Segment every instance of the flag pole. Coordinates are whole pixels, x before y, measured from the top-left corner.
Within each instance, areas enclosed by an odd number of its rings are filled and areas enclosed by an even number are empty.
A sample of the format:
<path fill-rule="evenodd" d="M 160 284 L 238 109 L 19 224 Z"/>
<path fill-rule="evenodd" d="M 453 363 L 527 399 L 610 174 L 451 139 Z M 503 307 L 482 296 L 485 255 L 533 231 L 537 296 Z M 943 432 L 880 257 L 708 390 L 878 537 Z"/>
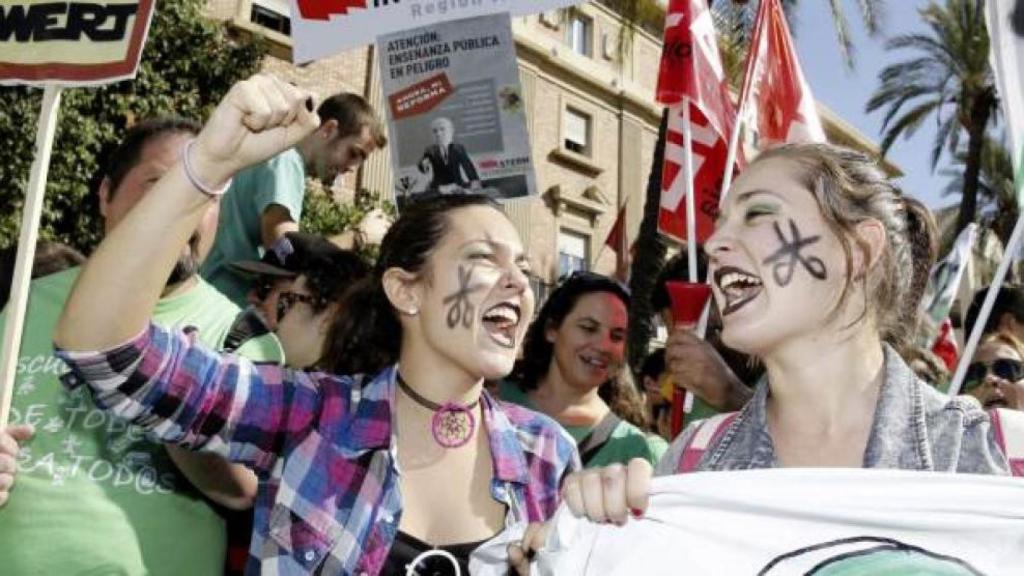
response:
<path fill-rule="evenodd" d="M 0 360 L 0 429 L 6 428 L 9 418 L 18 356 L 28 300 L 28 295 L 47 178 L 61 97 L 61 86 L 47 85 L 44 89 L 35 143 L 35 157 L 31 170 L 23 211 L 15 266 L 7 310 L 8 314 L 4 328 L 2 346 L 3 356 Z"/>
<path fill-rule="evenodd" d="M 960 391 L 967 368 L 979 342 L 995 302 L 996 297 L 1004 281 L 1010 266 L 1018 250 L 1024 229 L 1024 214 L 1022 214 L 1017 221 L 994 277 L 987 290 L 986 295 L 962 355 L 959 360 L 948 390 L 949 397 L 957 395 Z"/>
<path fill-rule="evenodd" d="M 698 282 L 695 199 L 694 184 L 690 103 L 688 99 L 683 100 L 683 127 L 685 190 L 687 229 L 687 252 L 688 278 L 690 282 Z M 675 387 L 673 394 L 672 417 L 672 427 L 675 435 L 681 430 L 685 422 L 685 413 L 692 411 L 693 395 L 690 391 Z"/>
<path fill-rule="evenodd" d="M 755 24 L 751 36 L 751 42 L 747 55 L 747 62 L 741 87 L 739 101 L 737 105 L 737 114 L 734 129 L 730 136 L 719 206 L 722 207 L 732 183 L 735 162 L 737 157 L 741 131 L 745 123 L 747 106 L 751 95 L 753 78 L 759 62 L 763 35 L 763 27 L 772 0 L 761 0 L 755 18 Z"/>
<path fill-rule="evenodd" d="M 688 277 L 691 282 L 698 282 L 697 275 L 697 255 L 696 222 L 694 192 L 694 182 L 692 148 L 692 139 L 690 119 L 690 100 L 684 100 L 683 113 L 684 166 L 685 172 L 685 191 L 687 230 Z"/>

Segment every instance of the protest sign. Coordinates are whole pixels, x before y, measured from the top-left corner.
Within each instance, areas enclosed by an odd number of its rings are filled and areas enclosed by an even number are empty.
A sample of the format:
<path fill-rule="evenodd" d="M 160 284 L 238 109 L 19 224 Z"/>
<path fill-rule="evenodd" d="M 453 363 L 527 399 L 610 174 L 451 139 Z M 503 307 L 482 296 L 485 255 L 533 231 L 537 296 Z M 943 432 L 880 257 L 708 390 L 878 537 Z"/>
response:
<path fill-rule="evenodd" d="M 509 15 L 501 14 L 442 23 L 379 37 L 377 44 L 384 97 L 389 124 L 396 202 L 399 208 L 412 196 L 427 194 L 446 194 L 470 191 L 482 193 L 497 199 L 517 198 L 535 194 L 535 179 Z"/>
<path fill-rule="evenodd" d="M 57 122 L 62 86 L 100 84 L 135 77 L 152 16 L 154 0 L 126 0 L 55 2 L 43 0 L 20 0 L 0 3 L 0 85 L 23 84 L 45 86 L 37 129 L 34 161 L 31 168 L 21 222 L 16 260 L 7 308 L 7 321 L 4 327 L 0 365 L 0 428 L 5 427 L 9 416 L 18 349 L 23 327 L 32 262 L 35 251 L 51 152 Z"/>
<path fill-rule="evenodd" d="M 491 14 L 507 13 L 516 16 L 546 11 L 578 3 L 580 0 L 291 0 L 291 19 L 294 41 L 293 58 L 296 63 L 303 63 L 371 43 L 381 35 L 457 19 L 464 19 Z"/>
<path fill-rule="evenodd" d="M 106 1 L 52 2 L 44 0 L 25 0 L 0 4 L 0 84 L 58 83 L 62 85 L 76 85 L 105 83 L 134 76 L 145 40 L 153 9 L 153 0 L 112 0 Z"/>
<path fill-rule="evenodd" d="M 912 574 L 1009 576 L 1019 574 L 1024 560 L 1024 482 L 1005 477 L 878 469 L 799 469 L 795 468 L 696 473 L 656 478 L 652 481 L 650 506 L 641 520 L 631 520 L 623 527 L 596 524 L 573 517 L 564 506 L 556 513 L 545 547 L 538 551 L 533 573 L 543 576 L 569 574 L 585 576 L 643 574 L 649 576 L 688 574 L 791 576 L 848 576 L 890 574 Z"/>

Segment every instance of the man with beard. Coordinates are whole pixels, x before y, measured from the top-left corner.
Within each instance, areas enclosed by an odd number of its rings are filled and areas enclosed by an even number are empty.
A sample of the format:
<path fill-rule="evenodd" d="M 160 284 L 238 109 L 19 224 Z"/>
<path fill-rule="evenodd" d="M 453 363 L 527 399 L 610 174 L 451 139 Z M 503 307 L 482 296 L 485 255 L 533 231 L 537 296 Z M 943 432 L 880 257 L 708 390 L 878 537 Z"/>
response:
<path fill-rule="evenodd" d="M 195 488 L 217 503 L 232 508 L 249 507 L 257 485 L 253 472 L 214 456 L 203 456 L 149 442 L 140 432 L 96 410 L 83 388 L 66 393 L 59 380 L 65 369 L 53 355 L 52 340 L 53 329 L 79 271 L 77 267 L 32 281 L 26 327 L 21 344 L 11 415 L 13 425 L 0 435 L 0 504 L 0 541 L 10 543 L 3 551 L 2 572 L 13 574 L 223 574 L 225 554 L 226 524 Z M 197 134 L 199 126 L 183 119 L 165 118 L 141 122 L 132 128 L 113 154 L 98 193 L 106 234 L 116 233 L 116 227 L 162 175 L 178 161 L 187 140 Z M 220 347 L 239 309 L 195 273 L 208 251 L 216 231 L 217 205 L 213 203 L 183 251 L 154 312 L 154 322 L 193 331 L 198 340 L 212 347 Z M 280 361 L 277 344 L 270 336 L 248 342 L 238 352 L 257 360 Z M 17 487 L 11 490 L 14 457 L 17 461 Z M 19 451 L 13 441 L 23 442 Z"/>
<path fill-rule="evenodd" d="M 357 94 L 341 93 L 324 100 L 316 110 L 322 121 L 319 128 L 286 152 L 237 173 L 222 200 L 217 237 L 209 257 L 204 263 L 200 274 L 239 306 L 245 306 L 251 280 L 233 271 L 230 265 L 235 262 L 257 260 L 288 232 L 298 231 L 305 194 L 305 177 L 314 177 L 330 188 L 338 177 L 359 167 L 371 152 L 386 145 L 382 124 L 368 102 Z"/>

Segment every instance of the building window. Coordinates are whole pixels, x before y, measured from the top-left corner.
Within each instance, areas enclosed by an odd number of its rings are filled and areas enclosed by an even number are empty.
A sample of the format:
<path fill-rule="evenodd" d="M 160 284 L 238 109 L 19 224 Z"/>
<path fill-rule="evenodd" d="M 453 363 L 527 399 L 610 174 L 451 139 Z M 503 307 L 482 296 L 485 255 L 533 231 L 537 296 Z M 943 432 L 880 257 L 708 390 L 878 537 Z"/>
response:
<path fill-rule="evenodd" d="M 559 269 L 559 277 L 565 277 L 577 271 L 584 271 L 588 269 L 588 251 L 589 237 L 583 234 L 565 230 L 560 230 L 558 237 Z"/>
<path fill-rule="evenodd" d="M 591 119 L 589 115 L 569 107 L 565 108 L 564 137 L 563 145 L 565 149 L 582 155 L 589 156 L 591 151 Z"/>
<path fill-rule="evenodd" d="M 286 0 L 253 0 L 251 5 L 250 16 L 251 22 L 263 28 L 282 34 L 286 36 L 290 36 L 290 13 L 288 4 Z"/>
<path fill-rule="evenodd" d="M 575 52 L 581 55 L 591 57 L 592 32 L 593 21 L 576 11 L 572 11 L 569 16 L 567 29 L 569 46 Z"/>

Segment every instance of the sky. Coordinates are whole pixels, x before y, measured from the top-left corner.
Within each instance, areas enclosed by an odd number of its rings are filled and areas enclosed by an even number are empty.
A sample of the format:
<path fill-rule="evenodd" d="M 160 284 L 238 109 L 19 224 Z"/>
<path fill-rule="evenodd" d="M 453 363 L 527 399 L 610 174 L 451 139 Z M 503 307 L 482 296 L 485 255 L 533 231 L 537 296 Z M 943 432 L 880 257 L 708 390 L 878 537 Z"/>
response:
<path fill-rule="evenodd" d="M 803 71 L 815 97 L 874 142 L 880 142 L 880 128 L 885 108 L 869 114 L 865 112 L 865 105 L 878 85 L 878 72 L 888 64 L 911 58 L 915 53 L 907 50 L 888 52 L 884 46 L 886 37 L 926 31 L 917 12 L 918 8 L 927 5 L 928 0 L 887 0 L 883 30 L 874 38 L 868 37 L 862 25 L 857 2 L 853 0 L 842 0 L 843 8 L 850 22 L 856 53 L 856 67 L 851 71 L 845 67 L 840 54 L 827 0 L 802 0 L 796 14 L 797 21 L 792 31 Z M 910 140 L 897 139 L 887 156 L 906 174 L 898 182 L 905 192 L 918 198 L 933 208 L 957 203 L 960 197 L 941 195 L 950 179 L 939 174 L 949 160 L 941 159 L 934 173 L 930 169 L 931 148 L 936 131 L 934 116 L 928 118 Z"/>

